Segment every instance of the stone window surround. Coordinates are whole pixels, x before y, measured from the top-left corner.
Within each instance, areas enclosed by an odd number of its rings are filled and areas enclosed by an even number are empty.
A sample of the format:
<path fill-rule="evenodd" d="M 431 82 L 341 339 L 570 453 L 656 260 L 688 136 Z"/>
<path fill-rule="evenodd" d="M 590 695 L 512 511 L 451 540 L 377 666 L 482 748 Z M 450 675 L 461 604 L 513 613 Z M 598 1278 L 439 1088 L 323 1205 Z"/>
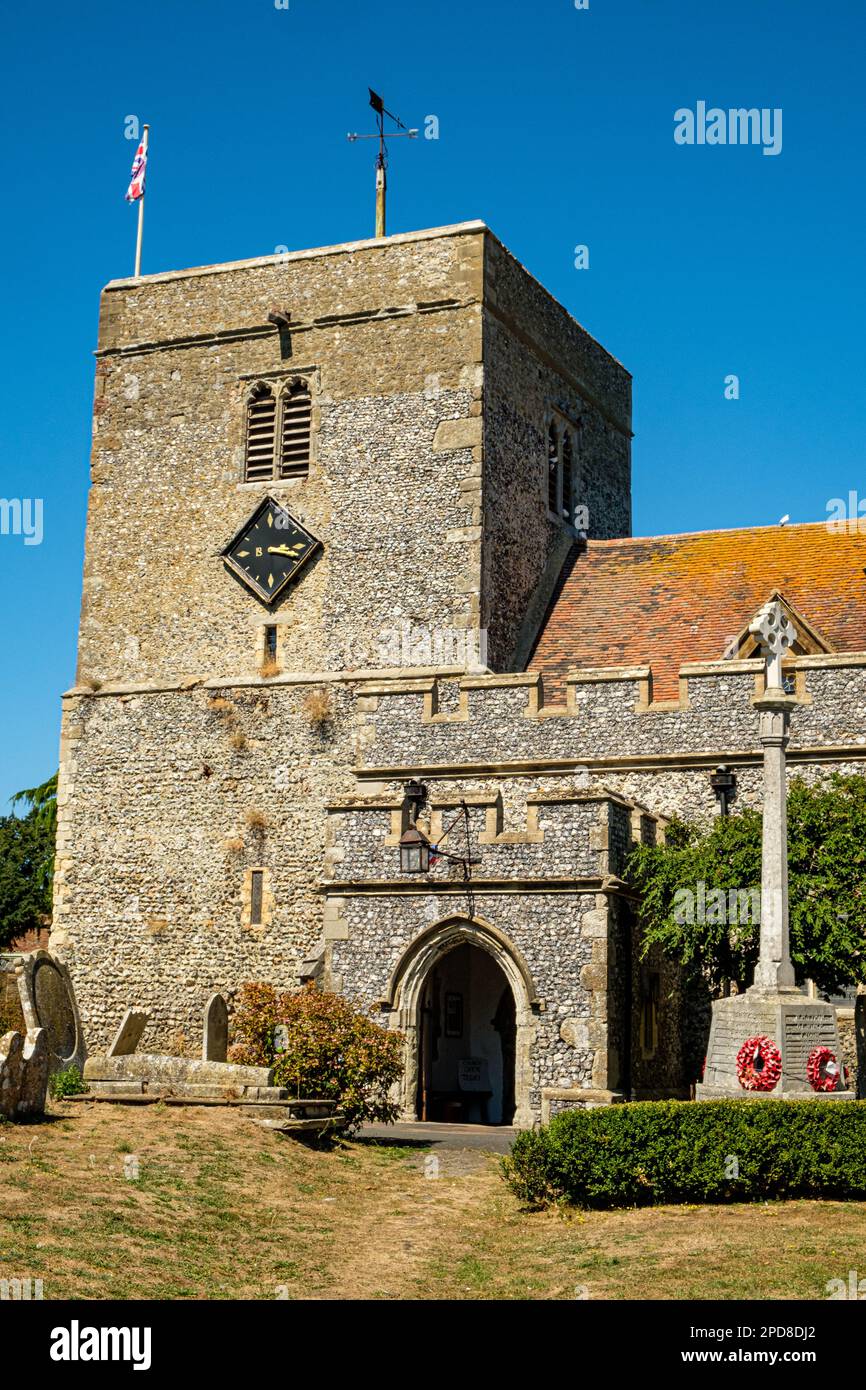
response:
<path fill-rule="evenodd" d="M 274 898 L 272 875 L 269 865 L 255 864 L 245 868 L 241 889 L 241 925 L 243 929 L 255 935 L 263 933 L 273 920 Z M 252 920 L 252 885 L 254 872 L 262 872 L 262 898 L 261 921 L 254 924 Z"/>
<path fill-rule="evenodd" d="M 276 653 L 275 660 L 279 665 L 283 638 L 283 625 L 276 621 L 273 615 L 269 616 L 257 622 L 255 630 L 255 665 L 258 670 L 269 660 L 267 649 L 267 629 L 276 629 Z"/>
<path fill-rule="evenodd" d="M 580 417 L 575 418 L 560 406 L 551 405 L 546 412 L 543 432 L 544 464 L 542 475 L 542 488 L 544 508 L 548 520 L 577 534 L 573 524 L 574 509 L 578 504 L 577 485 L 578 466 L 582 458 L 582 443 L 583 427 Z M 548 462 L 549 435 L 552 425 L 556 428 L 558 441 L 557 462 L 557 489 L 558 511 L 551 511 L 549 501 Z M 563 452 L 566 435 L 570 437 L 572 456 L 572 497 L 566 500 L 563 493 L 564 482 Z"/>
<path fill-rule="evenodd" d="M 240 491 L 268 491 L 277 488 L 301 485 L 316 471 L 318 464 L 318 441 L 320 426 L 320 408 L 318 402 L 322 392 L 320 367 L 311 364 L 265 371 L 239 374 L 237 378 L 238 403 L 234 413 L 235 425 L 234 453 L 238 473 L 236 488 Z M 252 392 L 258 384 L 270 387 L 277 399 L 277 416 L 275 422 L 275 458 L 279 452 L 280 428 L 280 399 L 294 380 L 302 380 L 306 385 L 311 398 L 311 414 L 308 469 L 306 473 L 281 478 L 275 473 L 269 478 L 249 480 L 245 477 L 246 457 L 247 409 Z"/>

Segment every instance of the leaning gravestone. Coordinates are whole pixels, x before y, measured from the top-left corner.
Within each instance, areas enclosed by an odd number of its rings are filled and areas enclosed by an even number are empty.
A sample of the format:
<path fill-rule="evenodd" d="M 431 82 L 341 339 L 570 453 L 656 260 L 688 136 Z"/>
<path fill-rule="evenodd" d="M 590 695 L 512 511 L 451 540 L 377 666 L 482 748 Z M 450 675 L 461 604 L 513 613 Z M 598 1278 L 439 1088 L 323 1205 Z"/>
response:
<path fill-rule="evenodd" d="M 226 1001 L 221 994 L 216 993 L 209 998 L 205 1008 L 202 1056 L 203 1061 L 225 1062 L 227 1058 L 228 1034 L 228 1010 Z"/>
<path fill-rule="evenodd" d="M 126 1011 L 116 1034 L 107 1052 L 106 1056 L 126 1056 L 134 1054 L 145 1029 L 150 1016 L 147 1011 L 137 1010 L 131 1008 Z"/>
<path fill-rule="evenodd" d="M 830 1003 L 808 998 L 797 988 L 789 948 L 786 757 L 790 711 L 798 702 L 782 688 L 782 657 L 797 635 L 777 599 L 762 608 L 749 629 L 759 640 L 766 667 L 766 691 L 754 703 L 760 714 L 760 740 L 763 748 L 764 780 L 760 947 L 753 985 L 743 994 L 714 1001 L 704 1080 L 695 1090 L 698 1099 L 738 1096 L 772 1097 L 813 1096 L 828 1099 L 854 1099 L 854 1093 L 845 1087 L 835 1009 Z"/>

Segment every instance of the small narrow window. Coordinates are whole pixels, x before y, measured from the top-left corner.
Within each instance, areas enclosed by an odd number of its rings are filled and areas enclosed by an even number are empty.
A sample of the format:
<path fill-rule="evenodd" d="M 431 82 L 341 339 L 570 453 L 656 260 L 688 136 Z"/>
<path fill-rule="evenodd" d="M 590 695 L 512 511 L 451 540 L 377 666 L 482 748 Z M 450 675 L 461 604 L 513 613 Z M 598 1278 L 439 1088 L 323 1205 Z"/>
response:
<path fill-rule="evenodd" d="M 640 1037 L 641 1051 L 644 1058 L 649 1059 L 655 1055 L 658 1043 L 660 977 L 657 971 L 641 970 L 641 1008 Z"/>
<path fill-rule="evenodd" d="M 279 476 L 283 478 L 305 474 L 308 470 L 310 455 L 311 421 L 312 405 L 310 392 L 306 382 L 296 378 L 285 390 L 282 396 L 282 408 Z"/>
<path fill-rule="evenodd" d="M 276 401 L 272 391 L 267 385 L 260 383 L 253 390 L 247 403 L 247 417 L 245 463 L 245 481 L 255 481 L 269 479 L 273 476 L 274 466 L 276 412 Z"/>
<path fill-rule="evenodd" d="M 264 656 L 266 662 L 276 662 L 277 658 L 277 629 L 275 625 L 269 625 L 265 627 Z"/>
<path fill-rule="evenodd" d="M 263 913 L 263 890 L 264 870 L 252 870 L 250 888 L 250 925 L 261 925 Z"/>
<path fill-rule="evenodd" d="M 567 429 L 564 434 L 562 452 L 562 514 L 566 521 L 571 522 L 573 518 L 574 499 L 573 494 L 574 483 L 573 450 L 571 434 Z"/>
<path fill-rule="evenodd" d="M 559 482 L 560 460 L 558 431 L 555 423 L 551 422 L 548 433 L 548 471 L 547 482 L 548 510 L 558 516 L 559 510 Z"/>

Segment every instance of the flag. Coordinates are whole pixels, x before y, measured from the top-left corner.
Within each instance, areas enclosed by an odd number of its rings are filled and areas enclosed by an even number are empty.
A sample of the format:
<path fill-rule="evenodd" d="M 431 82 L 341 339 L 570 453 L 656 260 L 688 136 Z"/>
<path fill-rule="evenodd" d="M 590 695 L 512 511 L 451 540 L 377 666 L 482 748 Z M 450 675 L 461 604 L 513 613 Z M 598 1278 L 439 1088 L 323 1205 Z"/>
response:
<path fill-rule="evenodd" d="M 134 202 L 143 197 L 145 190 L 145 177 L 147 161 L 146 148 L 143 141 L 138 147 L 132 166 L 130 185 L 125 196 L 127 201 Z"/>

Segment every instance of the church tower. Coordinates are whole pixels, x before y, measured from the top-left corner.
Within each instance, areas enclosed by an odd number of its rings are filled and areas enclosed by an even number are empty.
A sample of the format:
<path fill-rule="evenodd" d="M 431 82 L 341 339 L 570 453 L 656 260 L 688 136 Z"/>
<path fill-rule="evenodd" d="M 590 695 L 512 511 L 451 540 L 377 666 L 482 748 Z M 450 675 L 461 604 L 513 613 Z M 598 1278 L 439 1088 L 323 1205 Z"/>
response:
<path fill-rule="evenodd" d="M 360 672 L 406 677 L 417 667 L 522 671 L 563 563 L 583 536 L 611 538 L 630 534 L 630 376 L 513 258 L 481 222 L 110 283 L 102 296 L 97 356 L 93 446 L 77 682 L 65 697 L 53 943 L 69 960 L 91 1046 L 103 1042 L 127 1004 L 150 1008 L 162 1038 L 191 1027 L 209 993 L 258 977 L 295 985 L 323 933 L 318 884 L 325 853 L 325 806 L 351 790 L 361 727 L 354 696 Z"/>

